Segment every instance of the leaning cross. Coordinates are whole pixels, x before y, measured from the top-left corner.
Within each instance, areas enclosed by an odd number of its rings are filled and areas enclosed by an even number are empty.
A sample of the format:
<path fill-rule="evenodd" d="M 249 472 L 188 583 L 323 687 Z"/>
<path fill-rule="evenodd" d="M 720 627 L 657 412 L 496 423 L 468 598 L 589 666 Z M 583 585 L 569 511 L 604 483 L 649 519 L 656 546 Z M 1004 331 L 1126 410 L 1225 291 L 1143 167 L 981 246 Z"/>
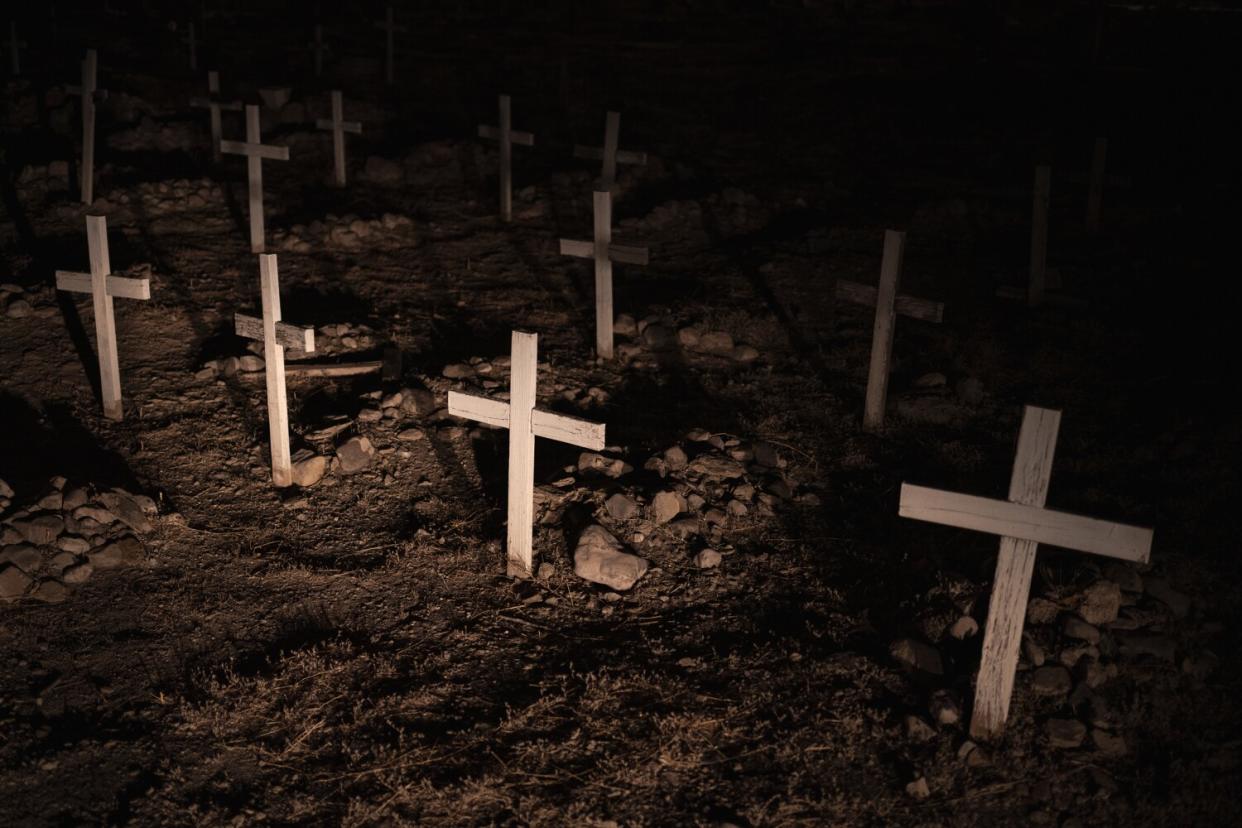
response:
<path fill-rule="evenodd" d="M 281 321 L 277 258 L 275 254 L 264 254 L 260 256 L 262 319 L 235 313 L 235 332 L 242 337 L 262 341 L 264 345 L 265 366 L 273 483 L 279 487 L 291 486 L 292 476 L 285 377 L 284 348 L 301 353 L 314 352 L 314 329 L 287 325 Z"/>
<path fill-rule="evenodd" d="M 262 159 L 289 161 L 289 148 L 261 144 L 259 107 L 249 104 L 245 106 L 246 128 L 246 142 L 221 141 L 220 146 L 223 153 L 247 155 L 249 191 L 249 218 L 252 252 L 261 253 L 265 248 L 262 172 Z"/>
<path fill-rule="evenodd" d="M 514 331 L 512 335 L 510 401 L 506 403 L 453 391 L 448 393 L 448 410 L 450 414 L 510 430 L 508 474 L 507 537 L 508 575 L 529 578 L 532 569 L 533 541 L 534 437 L 539 436 L 593 450 L 603 449 L 605 442 L 605 426 L 576 418 L 535 408 L 537 388 L 537 335 Z"/>
<path fill-rule="evenodd" d="M 512 180 L 511 163 L 512 143 L 527 146 L 534 146 L 534 137 L 530 132 L 513 131 L 511 127 L 511 103 L 509 95 L 499 95 L 499 127 L 478 125 L 478 137 L 498 140 L 500 155 L 500 211 L 502 221 L 509 222 L 512 218 Z"/>
<path fill-rule="evenodd" d="M 906 296 L 897 294 L 903 255 L 905 234 L 898 231 L 886 230 L 879 284 L 877 288 L 847 280 L 838 280 L 835 289 L 835 298 L 876 308 L 870 364 L 864 414 L 864 429 L 877 430 L 883 426 L 885 413 L 892 351 L 897 314 L 938 323 L 943 319 L 943 303 Z"/>
<path fill-rule="evenodd" d="M 648 162 L 646 153 L 618 149 L 618 141 L 620 116 L 618 112 L 609 111 L 606 116 L 605 140 L 603 147 L 590 147 L 579 145 L 574 145 L 573 154 L 575 158 L 594 160 L 602 160 L 601 182 L 603 187 L 610 189 L 615 181 L 617 163 L 644 165 Z"/>
<path fill-rule="evenodd" d="M 373 26 L 384 30 L 386 34 L 386 56 L 385 60 L 386 82 L 390 85 L 394 83 L 394 34 L 408 31 L 407 27 L 394 24 L 394 12 L 392 6 L 386 6 L 385 22 L 375 22 Z"/>
<path fill-rule="evenodd" d="M 648 265 L 648 248 L 611 244 L 611 191 L 604 190 L 594 192 L 594 241 L 560 239 L 560 254 L 595 260 L 596 351 L 599 358 L 613 359 L 614 322 L 612 278 L 612 262 L 643 265 Z"/>
<path fill-rule="evenodd" d="M 1029 406 L 1024 413 L 1007 502 L 902 484 L 899 516 L 1001 535 L 1000 548 L 987 621 L 970 731 L 975 739 L 994 739 L 1003 733 L 1008 713 L 1036 552 L 1039 543 L 1141 563 L 1148 562 L 1153 531 L 1044 509 L 1061 412 Z"/>
<path fill-rule="evenodd" d="M 80 95 L 82 99 L 81 107 L 83 135 L 82 165 L 80 173 L 81 196 L 83 204 L 91 204 L 93 200 L 95 135 L 95 112 L 97 100 L 107 99 L 107 91 L 97 89 L 97 51 L 89 48 L 81 65 L 82 80 L 80 86 L 67 86 L 66 91 L 70 94 Z"/>
<path fill-rule="evenodd" d="M 346 166 L 344 133 L 362 134 L 362 125 L 357 121 L 343 121 L 343 105 L 342 92 L 338 90 L 332 90 L 331 95 L 332 119 L 318 119 L 316 123 L 318 129 L 331 130 L 333 134 L 335 181 L 336 186 L 344 187 L 346 183 Z"/>
<path fill-rule="evenodd" d="M 111 274 L 107 234 L 106 216 L 86 216 L 86 224 L 91 273 L 55 271 L 57 290 L 91 294 L 93 302 L 102 399 L 105 416 L 119 421 L 123 416 L 113 301 L 114 297 L 150 300 L 149 280 L 122 277 Z"/>
<path fill-rule="evenodd" d="M 219 161 L 221 156 L 220 146 L 222 133 L 221 120 L 221 110 L 236 111 L 242 111 L 242 102 L 235 100 L 226 102 L 219 98 L 219 72 L 211 69 L 208 73 L 208 97 L 191 99 L 191 106 L 199 108 L 208 108 L 210 116 L 210 124 L 213 160 Z"/>

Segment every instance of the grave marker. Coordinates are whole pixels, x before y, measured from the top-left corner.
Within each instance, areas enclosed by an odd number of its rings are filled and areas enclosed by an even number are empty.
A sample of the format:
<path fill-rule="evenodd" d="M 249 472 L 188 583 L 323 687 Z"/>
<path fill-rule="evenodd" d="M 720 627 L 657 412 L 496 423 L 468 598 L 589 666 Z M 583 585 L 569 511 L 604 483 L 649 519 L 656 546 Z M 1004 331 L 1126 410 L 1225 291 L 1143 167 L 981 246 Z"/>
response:
<path fill-rule="evenodd" d="M 97 53 L 95 49 L 88 49 L 85 58 L 81 64 L 81 86 L 66 86 L 67 93 L 79 95 L 82 101 L 81 107 L 83 135 L 82 163 L 80 173 L 81 203 L 89 205 L 93 202 L 95 138 L 95 113 L 97 100 L 107 99 L 107 91 L 97 89 Z"/>
<path fill-rule="evenodd" d="M 105 416 L 119 421 L 123 416 L 113 301 L 114 297 L 150 300 L 150 280 L 116 276 L 111 273 L 106 218 L 102 216 L 86 216 L 86 225 L 90 265 L 90 274 L 59 270 L 55 273 L 57 289 L 70 292 L 91 293 L 95 320 L 97 354 L 100 372 L 101 394 Z"/>
<path fill-rule="evenodd" d="M 601 180 L 604 187 L 610 189 L 615 182 L 617 163 L 644 165 L 648 162 L 646 153 L 618 149 L 618 143 L 620 116 L 618 112 L 609 111 L 606 116 L 605 144 L 601 147 L 590 147 L 575 145 L 573 152 L 575 158 L 594 160 L 602 160 Z"/>
<path fill-rule="evenodd" d="M 500 212 L 502 221 L 507 222 L 512 221 L 512 178 L 511 165 L 512 143 L 527 146 L 534 146 L 534 137 L 531 133 L 511 130 L 511 103 L 509 95 L 499 95 L 499 121 L 497 127 L 479 125 L 477 136 L 498 141 L 500 152 Z"/>
<path fill-rule="evenodd" d="M 343 100 L 341 90 L 332 90 L 331 95 L 332 119 L 318 119 L 316 123 L 318 129 L 331 130 L 333 135 L 335 183 L 336 187 L 344 187 L 346 183 L 346 166 L 344 133 L 361 134 L 363 128 L 358 121 L 343 121 Z"/>
<path fill-rule="evenodd" d="M 273 484 L 279 487 L 291 486 L 292 475 L 285 376 L 284 348 L 309 353 L 314 351 L 314 328 L 298 328 L 281 322 L 281 315 L 277 257 L 273 254 L 260 254 L 260 260 L 262 319 L 235 313 L 235 330 L 237 335 L 264 342 L 264 352 Z"/>
<path fill-rule="evenodd" d="M 507 530 L 508 575 L 528 578 L 532 572 L 533 552 L 533 506 L 535 437 L 542 437 L 597 451 L 605 446 L 605 426 L 576 418 L 535 408 L 537 389 L 537 335 L 514 331 L 512 335 L 510 401 L 506 403 L 453 391 L 448 393 L 448 409 L 450 414 L 510 430 L 508 475 Z"/>
<path fill-rule="evenodd" d="M 593 198 L 594 214 L 594 241 L 560 240 L 560 254 L 564 255 L 594 259 L 596 323 L 596 354 L 604 359 L 613 359 L 614 325 L 612 278 L 612 262 L 648 265 L 648 248 L 611 244 L 611 191 L 596 191 Z"/>
<path fill-rule="evenodd" d="M 208 73 L 208 98 L 191 98 L 191 106 L 198 108 L 207 108 L 209 112 L 213 160 L 218 162 L 221 157 L 221 139 L 222 135 L 221 110 L 236 111 L 242 111 L 242 103 L 236 100 L 226 102 L 219 98 L 219 72 L 211 69 Z"/>
<path fill-rule="evenodd" d="M 1045 509 L 1045 504 L 1060 420 L 1060 412 L 1029 406 L 1024 411 L 1007 502 L 937 490 L 902 483 L 899 516 L 1000 535 L 1000 549 L 989 609 L 970 731 L 975 739 L 994 739 L 1003 733 L 1010 703 L 1036 553 L 1039 543 L 1145 564 L 1149 558 L 1153 531 Z"/>
<path fill-rule="evenodd" d="M 392 6 L 386 6 L 385 22 L 375 22 L 374 26 L 385 31 L 386 37 L 386 55 L 385 59 L 386 81 L 391 86 L 394 82 L 394 33 L 404 33 L 409 30 L 404 26 L 399 26 L 394 23 L 394 12 Z"/>
<path fill-rule="evenodd" d="M 1107 149 L 1107 139 L 1103 137 L 1097 137 L 1094 144 L 1092 160 L 1090 171 L 1087 205 L 1086 225 L 1088 232 L 1094 234 L 1098 232 L 1100 223 L 1100 216 L 1105 176 L 1105 169 Z"/>
<path fill-rule="evenodd" d="M 265 237 L 263 203 L 262 159 L 289 161 L 289 148 L 261 144 L 259 107 L 249 104 L 245 106 L 246 126 L 246 142 L 221 141 L 220 145 L 223 153 L 247 155 L 248 179 L 249 220 L 251 240 L 251 252 L 262 253 L 265 248 Z"/>

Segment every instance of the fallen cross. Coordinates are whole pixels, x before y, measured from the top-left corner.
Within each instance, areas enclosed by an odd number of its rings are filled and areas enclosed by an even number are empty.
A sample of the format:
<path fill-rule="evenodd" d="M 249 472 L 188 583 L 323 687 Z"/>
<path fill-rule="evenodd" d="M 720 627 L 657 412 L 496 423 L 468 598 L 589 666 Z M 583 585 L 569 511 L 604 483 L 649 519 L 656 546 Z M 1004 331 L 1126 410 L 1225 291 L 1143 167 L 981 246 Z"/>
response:
<path fill-rule="evenodd" d="M 1044 508 L 1060 421 L 1060 412 L 1028 406 L 1024 412 L 1007 502 L 902 484 L 899 516 L 1000 535 L 1000 549 L 987 620 L 970 733 L 976 739 L 994 739 L 1003 733 L 1007 719 L 1037 547 L 1040 543 L 1142 563 L 1148 562 L 1153 531 L 1050 510 Z"/>
<path fill-rule="evenodd" d="M 611 244 L 611 191 L 595 191 L 593 199 L 594 213 L 594 241 L 560 239 L 560 254 L 595 260 L 596 354 L 604 359 L 613 359 L 614 321 L 612 279 L 612 262 L 648 265 L 648 248 Z"/>
<path fill-rule="evenodd" d="M 223 153 L 246 155 L 248 167 L 249 209 L 249 220 L 251 240 L 251 252 L 261 253 L 265 248 L 262 172 L 262 159 L 289 161 L 289 148 L 261 144 L 259 107 L 249 104 L 245 106 L 246 128 L 246 142 L 221 141 L 220 146 Z"/>
<path fill-rule="evenodd" d="M 57 290 L 91 294 L 93 303 L 102 399 L 105 416 L 119 421 L 123 416 L 113 301 L 114 297 L 150 300 L 149 280 L 122 277 L 111 274 L 106 218 L 102 216 L 86 216 L 86 225 L 90 265 L 90 273 L 55 271 Z"/>
<path fill-rule="evenodd" d="M 497 127 L 478 125 L 478 136 L 498 141 L 500 156 L 500 212 L 502 221 L 508 222 L 512 220 L 512 145 L 516 143 L 525 146 L 534 146 L 534 137 L 531 133 L 511 130 L 511 101 L 509 95 L 499 95 L 499 119 Z"/>
<path fill-rule="evenodd" d="M 384 30 L 386 35 L 386 55 L 385 59 L 386 81 L 389 85 L 394 84 L 394 37 L 397 32 L 403 33 L 409 30 L 404 26 L 399 26 L 394 23 L 394 12 L 392 6 L 386 6 L 385 22 L 374 22 L 375 27 Z"/>
<path fill-rule="evenodd" d="M 195 98 L 190 101 L 192 107 L 209 109 L 212 150 L 213 160 L 219 161 L 221 157 L 221 141 L 222 135 L 221 110 L 236 111 L 242 111 L 242 105 L 240 101 L 222 101 L 219 96 L 219 72 L 211 69 L 208 73 L 208 98 Z"/>
<path fill-rule="evenodd" d="M 284 348 L 307 353 L 314 351 L 314 329 L 291 326 L 281 321 L 277 258 L 275 254 L 262 254 L 260 258 L 262 319 L 235 313 L 235 330 L 237 335 L 264 342 L 265 370 L 273 483 L 280 488 L 292 484 L 292 472 L 289 435 Z"/>
<path fill-rule="evenodd" d="M 97 51 L 89 48 L 81 65 L 81 86 L 66 86 L 67 93 L 81 96 L 82 132 L 82 163 L 80 173 L 81 202 L 88 205 L 93 202 L 95 138 L 95 115 L 97 102 L 107 98 L 107 91 L 97 89 Z"/>
<path fill-rule="evenodd" d="M 510 401 L 506 403 L 453 391 L 448 393 L 448 412 L 455 415 L 510 430 L 508 473 L 507 538 L 508 575 L 528 578 L 532 572 L 533 542 L 534 439 L 538 436 L 597 451 L 605 446 L 605 426 L 576 418 L 535 408 L 537 388 L 537 335 L 514 331 L 512 335 Z"/>
<path fill-rule="evenodd" d="M 609 110 L 606 116 L 605 140 L 603 147 L 589 147 L 576 144 L 573 151 L 574 158 L 593 160 L 602 160 L 601 180 L 603 188 L 610 189 L 615 182 L 617 163 L 644 165 L 648 162 L 646 153 L 618 149 L 620 114 Z"/>
<path fill-rule="evenodd" d="M 331 94 L 332 119 L 318 119 L 316 125 L 318 129 L 331 130 L 333 135 L 335 184 L 339 187 L 344 187 L 346 182 L 345 133 L 362 134 L 362 125 L 357 121 L 343 121 L 343 105 L 342 92 L 334 89 Z"/>

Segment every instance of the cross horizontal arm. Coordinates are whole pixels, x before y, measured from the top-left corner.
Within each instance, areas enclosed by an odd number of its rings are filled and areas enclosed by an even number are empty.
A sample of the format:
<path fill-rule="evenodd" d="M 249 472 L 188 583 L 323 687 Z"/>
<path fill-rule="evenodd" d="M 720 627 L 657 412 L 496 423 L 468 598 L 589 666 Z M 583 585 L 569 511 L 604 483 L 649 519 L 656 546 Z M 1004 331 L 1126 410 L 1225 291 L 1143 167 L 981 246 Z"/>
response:
<path fill-rule="evenodd" d="M 281 322 L 276 322 L 275 327 L 277 342 L 282 346 L 294 351 L 309 353 L 314 352 L 314 329 L 298 327 Z M 264 340 L 263 319 L 235 313 L 235 333 L 240 336 L 260 341 Z"/>
<path fill-rule="evenodd" d="M 225 153 L 252 156 L 274 160 L 289 161 L 289 148 L 252 143 L 241 141 L 222 140 L 220 143 L 221 151 Z"/>
<path fill-rule="evenodd" d="M 510 423 L 509 404 L 482 397 L 451 391 L 448 394 L 448 410 L 451 415 L 466 418 L 496 427 L 508 428 Z"/>
<path fill-rule="evenodd" d="M 534 137 L 532 133 L 520 131 L 510 131 L 510 143 L 526 146 L 534 146 Z M 495 140 L 500 140 L 500 130 L 496 127 L 481 125 L 477 128 L 479 137 Z"/>
<path fill-rule="evenodd" d="M 144 300 L 150 300 L 150 284 L 148 278 L 133 278 L 108 275 L 105 282 L 106 294 L 111 297 Z M 56 271 L 56 289 L 72 292 L 92 293 L 91 275 L 87 273 L 60 271 Z"/>
<path fill-rule="evenodd" d="M 342 131 L 354 134 L 362 134 L 362 126 L 360 122 L 346 121 L 342 121 L 341 125 Z M 333 130 L 335 126 L 334 122 L 330 119 L 316 119 L 316 128 L 323 130 Z"/>
<path fill-rule="evenodd" d="M 647 248 L 613 244 L 609 246 L 609 259 L 618 263 L 644 265 L 649 264 L 649 257 Z M 560 239 L 560 254 L 582 258 L 594 258 L 594 244 L 588 241 Z"/>
<path fill-rule="evenodd" d="M 903 483 L 900 497 L 899 516 L 1009 537 L 1140 563 L 1148 562 L 1153 534 L 1151 530 L 1021 504 L 938 490 Z"/>
<path fill-rule="evenodd" d="M 203 98 L 192 98 L 190 102 L 191 106 L 201 108 L 210 108 L 214 106 L 222 110 L 231 111 L 240 111 L 244 108 L 242 102 L 237 100 L 231 101 L 222 101 Z"/>
<path fill-rule="evenodd" d="M 943 319 L 943 303 L 898 294 L 895 301 L 895 309 L 898 314 L 905 316 L 935 323 L 941 323 Z M 877 300 L 878 291 L 876 287 L 848 280 L 837 280 L 835 288 L 835 297 L 839 300 L 848 301 L 867 306 L 874 307 Z"/>
<path fill-rule="evenodd" d="M 532 432 L 537 436 L 597 451 L 605 448 L 605 425 L 584 420 L 576 417 L 535 409 L 532 413 Z"/>

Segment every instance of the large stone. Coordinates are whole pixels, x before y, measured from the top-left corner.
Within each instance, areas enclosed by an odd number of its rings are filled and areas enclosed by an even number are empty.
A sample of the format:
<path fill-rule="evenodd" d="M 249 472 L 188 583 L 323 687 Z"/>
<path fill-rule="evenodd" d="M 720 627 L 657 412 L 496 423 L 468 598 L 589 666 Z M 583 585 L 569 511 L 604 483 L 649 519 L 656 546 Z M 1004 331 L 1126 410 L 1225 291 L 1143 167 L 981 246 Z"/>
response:
<path fill-rule="evenodd" d="M 426 389 L 420 389 L 402 388 L 400 408 L 404 414 L 421 418 L 429 416 L 438 409 L 434 393 Z"/>
<path fill-rule="evenodd" d="M 721 355 L 730 355 L 735 346 L 732 336 L 728 333 L 723 331 L 711 331 L 701 336 L 697 344 L 697 349 L 704 352 Z"/>
<path fill-rule="evenodd" d="M 361 176 L 365 181 L 385 186 L 396 186 L 404 180 L 404 172 L 402 166 L 396 162 L 376 156 L 369 156 L 366 161 Z"/>
<path fill-rule="evenodd" d="M 42 563 L 42 555 L 35 546 L 25 543 L 21 543 L 4 547 L 0 552 L 0 565 L 11 563 L 29 574 L 36 571 Z"/>
<path fill-rule="evenodd" d="M 615 493 L 606 500 L 605 507 L 611 517 L 615 520 L 627 520 L 636 517 L 638 513 L 638 505 L 634 498 L 622 493 Z"/>
<path fill-rule="evenodd" d="M 706 548 L 696 554 L 695 559 L 696 566 L 700 569 L 713 569 L 718 567 L 722 561 L 721 553 L 714 549 Z"/>
<path fill-rule="evenodd" d="M 745 470 L 742 464 L 734 459 L 715 454 L 702 454 L 689 463 L 689 471 L 710 479 L 734 479 L 743 476 Z"/>
<path fill-rule="evenodd" d="M 118 518 L 109 510 L 99 505 L 91 504 L 87 504 L 75 508 L 72 513 L 72 517 L 79 521 L 86 519 L 92 520 L 101 526 L 106 526 L 115 522 Z"/>
<path fill-rule="evenodd" d="M 1119 585 L 1111 581 L 1101 580 L 1092 584 L 1083 592 L 1078 609 L 1078 613 L 1082 619 L 1089 623 L 1097 626 L 1110 623 L 1116 620 L 1121 606 L 1122 593 Z"/>
<path fill-rule="evenodd" d="M 943 675 L 943 664 L 939 650 L 930 644 L 914 639 L 907 638 L 896 641 L 890 648 L 890 652 L 895 660 L 912 669 L 932 675 Z"/>
<path fill-rule="evenodd" d="M 666 524 L 683 511 L 686 505 L 683 497 L 675 492 L 666 490 L 658 493 L 652 501 L 651 510 L 652 519 L 658 524 Z"/>
<path fill-rule="evenodd" d="M 153 527 L 142 507 L 133 497 L 126 492 L 115 489 L 99 496 L 100 502 L 122 522 L 139 534 L 151 533 Z"/>
<path fill-rule="evenodd" d="M 135 537 L 125 537 L 105 545 L 90 553 L 89 558 L 90 562 L 95 569 L 105 569 L 137 564 L 142 562 L 144 555 L 141 543 Z"/>
<path fill-rule="evenodd" d="M 1087 727 L 1081 722 L 1070 719 L 1049 719 L 1045 726 L 1045 730 L 1050 747 L 1061 749 L 1073 749 L 1081 746 L 1087 734 Z"/>
<path fill-rule="evenodd" d="M 609 458 L 594 452 L 582 452 L 578 460 L 578 471 L 585 473 L 597 473 L 615 479 L 631 471 L 633 467 L 618 458 Z"/>
<path fill-rule="evenodd" d="M 376 453 L 375 449 L 367 437 L 363 436 L 356 436 L 348 440 L 336 449 L 342 473 L 348 475 L 363 471 L 370 465 Z"/>
<path fill-rule="evenodd" d="M 1033 672 L 1031 680 L 1031 688 L 1034 693 L 1041 696 L 1061 696 L 1067 694 L 1072 687 L 1072 680 L 1069 670 L 1059 665 L 1048 665 L 1037 669 Z"/>
<path fill-rule="evenodd" d="M 88 561 L 77 563 L 67 566 L 61 573 L 61 577 L 66 584 L 79 584 L 88 580 L 93 573 L 94 569 L 93 564 Z"/>
<path fill-rule="evenodd" d="M 10 564 L 0 564 L 0 600 L 13 601 L 23 596 L 29 588 L 33 581 L 30 577 L 19 568 Z"/>
<path fill-rule="evenodd" d="M 64 530 L 65 524 L 63 518 L 53 515 L 39 515 L 32 518 L 13 521 L 11 525 L 20 533 L 27 542 L 37 545 L 51 545 Z"/>
<path fill-rule="evenodd" d="M 1190 597 L 1175 589 L 1164 578 L 1147 578 L 1144 583 L 1147 594 L 1169 607 L 1175 617 L 1184 618 L 1189 614 L 1191 607 L 1191 601 Z"/>
<path fill-rule="evenodd" d="M 646 326 L 642 333 L 642 339 L 645 346 L 651 350 L 656 351 L 668 350 L 676 344 L 676 335 L 672 328 L 662 324 L 652 324 Z"/>
<path fill-rule="evenodd" d="M 64 584 L 57 580 L 52 578 L 46 578 L 41 581 L 30 596 L 46 603 L 59 603 L 64 601 L 69 595 L 69 590 Z"/>
<path fill-rule="evenodd" d="M 308 488 L 317 484 L 323 477 L 327 468 L 327 459 L 306 449 L 302 449 L 295 453 L 292 459 L 292 480 L 295 485 L 304 488 Z"/>
<path fill-rule="evenodd" d="M 646 573 L 648 566 L 647 560 L 624 551 L 621 544 L 600 525 L 591 525 L 581 534 L 574 553 L 575 573 L 586 580 L 604 585 L 618 591 L 628 590 Z"/>

